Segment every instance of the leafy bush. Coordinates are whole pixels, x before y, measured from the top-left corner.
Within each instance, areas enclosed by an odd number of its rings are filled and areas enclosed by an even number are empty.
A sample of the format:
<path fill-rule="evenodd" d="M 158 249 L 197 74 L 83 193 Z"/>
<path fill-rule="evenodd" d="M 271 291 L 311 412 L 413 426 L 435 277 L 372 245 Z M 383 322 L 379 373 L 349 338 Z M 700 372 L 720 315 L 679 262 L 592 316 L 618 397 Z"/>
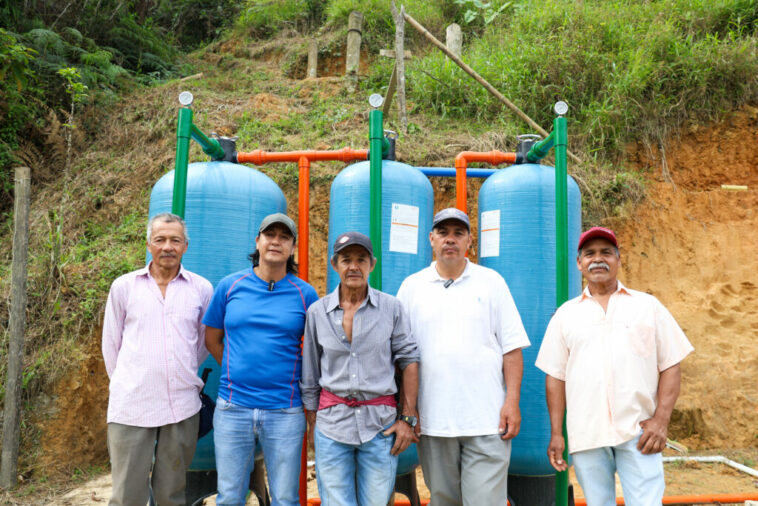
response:
<path fill-rule="evenodd" d="M 13 153 L 18 147 L 18 133 L 22 131 L 30 116 L 34 116 L 34 106 L 28 99 L 35 95 L 33 91 L 27 90 L 34 79 L 32 68 L 37 52 L 19 42 L 12 34 L 0 28 L 0 211 L 7 207 L 11 200 L 11 193 L 13 186 L 13 175 L 10 169 L 15 160 Z"/>
<path fill-rule="evenodd" d="M 286 27 L 297 28 L 308 28 L 309 24 L 315 27 L 321 21 L 323 1 L 317 0 L 247 0 L 241 11 L 236 23 L 237 28 L 254 37 L 269 37 L 277 33 Z M 318 18 L 310 22 L 314 17 Z"/>
<path fill-rule="evenodd" d="M 160 2 L 155 15 L 156 25 L 162 27 L 172 33 L 181 46 L 187 48 L 197 47 L 219 36 L 224 28 L 231 25 L 238 13 L 240 3 L 233 0 L 165 0 Z"/>
<path fill-rule="evenodd" d="M 756 35 L 758 3 L 747 0 L 663 0 L 635 3 L 596 0 L 579 3 L 563 1 L 546 2 L 526 1 L 516 6 L 507 26 L 489 25 L 479 39 L 473 40 L 465 49 L 463 59 L 540 124 L 549 125 L 552 118 L 551 106 L 557 99 L 565 100 L 571 107 L 569 114 L 577 135 L 572 141 L 606 158 L 615 159 L 629 140 L 647 138 L 662 139 L 669 130 L 688 117 L 711 117 L 758 96 L 758 39 Z M 503 107 L 459 68 L 436 51 L 408 66 L 410 95 L 414 101 L 449 116 L 487 118 L 503 113 Z"/>

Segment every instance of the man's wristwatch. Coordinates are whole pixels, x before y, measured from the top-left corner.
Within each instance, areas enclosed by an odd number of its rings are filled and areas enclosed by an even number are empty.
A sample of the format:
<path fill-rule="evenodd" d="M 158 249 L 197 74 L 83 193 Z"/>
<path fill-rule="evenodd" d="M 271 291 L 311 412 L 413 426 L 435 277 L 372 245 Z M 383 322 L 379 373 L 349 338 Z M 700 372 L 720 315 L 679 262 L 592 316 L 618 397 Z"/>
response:
<path fill-rule="evenodd" d="M 405 415 L 399 415 L 398 420 L 402 421 L 409 425 L 410 427 L 415 428 L 418 422 L 418 421 L 417 417 L 413 416 Z"/>

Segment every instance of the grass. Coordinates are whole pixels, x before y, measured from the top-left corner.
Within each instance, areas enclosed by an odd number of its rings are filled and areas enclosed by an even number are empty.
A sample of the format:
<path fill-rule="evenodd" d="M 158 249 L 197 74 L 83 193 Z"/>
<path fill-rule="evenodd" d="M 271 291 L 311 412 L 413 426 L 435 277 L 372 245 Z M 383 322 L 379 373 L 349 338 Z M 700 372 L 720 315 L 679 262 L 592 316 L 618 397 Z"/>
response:
<path fill-rule="evenodd" d="M 661 141 L 688 119 L 710 119 L 758 97 L 758 39 L 756 35 L 757 3 L 739 0 L 705 1 L 663 0 L 634 3 L 596 0 L 584 2 L 553 1 L 547 2 L 522 1 L 506 25 L 491 24 L 481 36 L 465 46 L 463 59 L 541 125 L 549 125 L 552 118 L 551 105 L 560 98 L 568 103 L 572 132 L 572 145 L 601 160 L 617 161 L 623 153 L 625 145 L 632 140 Z M 420 107 L 429 108 L 451 118 L 472 118 L 481 121 L 503 114 L 503 106 L 440 53 L 436 51 L 408 65 L 409 98 Z"/>

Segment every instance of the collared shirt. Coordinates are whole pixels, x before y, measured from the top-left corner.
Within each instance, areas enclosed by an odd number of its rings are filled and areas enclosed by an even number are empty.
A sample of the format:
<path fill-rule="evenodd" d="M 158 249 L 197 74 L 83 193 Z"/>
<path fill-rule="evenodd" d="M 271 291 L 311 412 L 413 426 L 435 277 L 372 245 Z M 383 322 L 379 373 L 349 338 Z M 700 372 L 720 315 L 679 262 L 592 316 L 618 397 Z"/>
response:
<path fill-rule="evenodd" d="M 627 288 L 619 281 L 617 290 L 610 296 L 606 312 L 591 295 L 588 288 L 579 296 L 563 304 L 552 318 L 547 328 L 535 365 L 549 375 L 566 382 L 567 424 L 569 450 L 573 452 L 621 444 L 636 437 L 641 429 L 640 422 L 652 417 L 656 407 L 659 373 L 677 364 L 694 349 L 672 316 L 654 296 Z"/>
<path fill-rule="evenodd" d="M 411 322 L 411 330 L 417 340 L 420 353 L 419 410 L 422 435 L 452 437 L 490 435 L 498 433 L 499 415 L 506 396 L 503 369 L 503 354 L 531 345 L 504 277 L 492 269 L 467 261 L 462 275 L 445 287 L 447 280 L 439 276 L 435 263 L 405 279 L 398 292 L 398 297 L 407 309 Z"/>
<path fill-rule="evenodd" d="M 106 370 L 110 379 L 110 389 L 107 422 L 142 427 L 156 427 L 179 422 L 200 411 L 199 392 L 203 385 L 197 374 L 198 368 L 208 355 L 205 345 L 205 328 L 200 321 L 213 293 L 212 285 L 204 278 L 181 267 L 177 276 L 167 284 L 165 299 L 151 274 L 148 266 L 117 278 L 112 284 L 106 306 L 103 326 L 102 349 Z"/>
<path fill-rule="evenodd" d="M 341 397 L 367 400 L 397 392 L 394 376 L 396 363 L 402 369 L 419 360 L 416 342 L 410 331 L 406 314 L 401 304 L 395 297 L 369 287 L 367 297 L 353 316 L 352 343 L 348 341 L 342 326 L 343 312 L 339 304 L 339 287 L 309 307 L 306 321 L 301 388 L 303 403 L 307 410 L 317 411 L 322 387 Z M 317 418 L 318 429 L 327 437 L 346 444 L 360 444 L 371 440 L 381 430 L 396 418 L 396 409 L 386 405 L 349 407 L 345 403 L 318 411 Z"/>

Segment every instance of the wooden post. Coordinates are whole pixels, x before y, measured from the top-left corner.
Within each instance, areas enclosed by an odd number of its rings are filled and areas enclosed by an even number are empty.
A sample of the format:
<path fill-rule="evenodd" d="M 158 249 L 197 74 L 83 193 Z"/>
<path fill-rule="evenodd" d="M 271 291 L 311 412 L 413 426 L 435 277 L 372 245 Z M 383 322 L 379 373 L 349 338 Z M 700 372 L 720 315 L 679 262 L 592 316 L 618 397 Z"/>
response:
<path fill-rule="evenodd" d="M 318 52 L 318 45 L 317 40 L 313 39 L 309 42 L 308 51 L 308 65 L 306 77 L 309 78 L 317 78 Z"/>
<path fill-rule="evenodd" d="M 454 23 L 447 27 L 446 32 L 446 45 L 450 52 L 459 58 L 461 57 L 462 53 L 462 33 L 461 28 L 458 24 Z"/>
<path fill-rule="evenodd" d="M 357 81 L 360 59 L 360 51 L 362 32 L 363 13 L 352 11 L 349 17 L 346 56 L 346 67 L 345 72 L 347 77 L 351 80 L 350 86 L 353 90 Z"/>
<path fill-rule="evenodd" d="M 15 177 L 14 228 L 11 283 L 9 334 L 9 345 L 2 440 L 2 452 L 0 458 L 0 487 L 8 489 L 16 485 L 19 445 L 24 333 L 25 329 L 27 297 L 26 288 L 29 229 L 30 186 L 30 169 L 26 167 L 17 167 Z"/>
<path fill-rule="evenodd" d="M 395 35 L 395 47 L 396 61 L 395 65 L 396 83 L 396 89 L 398 108 L 401 130 L 404 134 L 407 133 L 407 117 L 405 87 L 405 80 L 404 63 L 405 59 L 404 40 L 405 12 L 402 4 L 399 13 L 393 0 L 390 5 L 396 28 Z"/>

